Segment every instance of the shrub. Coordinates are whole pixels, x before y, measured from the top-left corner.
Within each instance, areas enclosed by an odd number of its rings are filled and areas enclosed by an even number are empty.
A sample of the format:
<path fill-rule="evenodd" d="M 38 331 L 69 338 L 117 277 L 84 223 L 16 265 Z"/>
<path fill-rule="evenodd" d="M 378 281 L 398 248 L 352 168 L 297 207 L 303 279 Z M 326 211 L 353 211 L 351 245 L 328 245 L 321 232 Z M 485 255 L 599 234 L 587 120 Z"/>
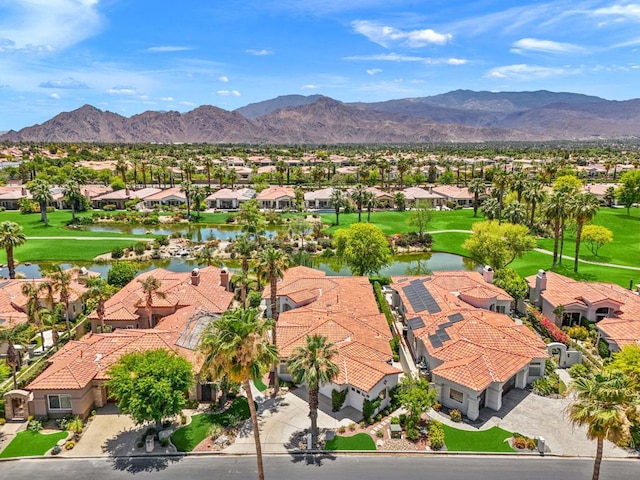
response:
<path fill-rule="evenodd" d="M 527 445 L 527 439 L 524 437 L 514 437 L 513 446 L 518 449 L 525 449 Z"/>
<path fill-rule="evenodd" d="M 420 434 L 419 430 L 416 425 L 412 425 L 407 427 L 406 427 L 405 431 L 406 437 L 410 440 L 415 441 L 419 439 L 420 438 Z"/>
<path fill-rule="evenodd" d="M 579 326 L 576 326 L 568 328 L 567 333 L 568 336 L 573 339 L 583 341 L 587 340 L 589 336 L 589 331 L 585 327 Z"/>
<path fill-rule="evenodd" d="M 357 424 L 353 422 L 351 423 L 350 423 L 348 427 L 350 431 L 355 431 L 357 427 Z"/>
<path fill-rule="evenodd" d="M 114 204 L 106 204 L 102 207 L 104 211 L 115 211 L 116 209 L 116 205 Z"/>
<path fill-rule="evenodd" d="M 433 410 L 437 412 L 441 411 L 442 405 L 439 401 L 435 401 L 432 406 Z"/>
<path fill-rule="evenodd" d="M 124 250 L 120 247 L 115 247 L 111 252 L 111 257 L 114 259 L 119 259 L 123 257 L 124 255 Z"/>
<path fill-rule="evenodd" d="M 589 374 L 589 370 L 585 365 L 581 364 L 573 364 L 569 369 L 569 373 L 572 378 L 580 378 L 585 377 Z"/>
<path fill-rule="evenodd" d="M 432 450 L 440 450 L 445 444 L 445 433 L 441 423 L 437 421 L 433 420 L 429 424 L 428 434 L 430 446 Z"/>
<path fill-rule="evenodd" d="M 59 445 L 55 445 L 52 449 L 51 451 L 51 455 L 57 455 L 61 453 L 61 447 Z"/>
<path fill-rule="evenodd" d="M 65 441 L 64 448 L 67 450 L 72 450 L 75 446 L 75 442 L 72 440 L 70 440 L 66 442 Z"/>
<path fill-rule="evenodd" d="M 552 341 L 562 343 L 568 346 L 569 342 L 568 336 L 563 332 L 552 322 L 546 318 L 541 318 L 540 325 L 542 329 L 544 334 L 549 337 Z"/>
<path fill-rule="evenodd" d="M 35 432 L 40 432 L 43 428 L 42 423 L 38 420 L 33 419 L 28 422 L 28 430 Z"/>
<path fill-rule="evenodd" d="M 141 440 L 139 440 L 136 444 L 137 448 L 143 448 L 144 446 L 144 442 Z"/>
<path fill-rule="evenodd" d="M 600 356 L 604 359 L 604 358 L 608 358 L 612 355 L 611 354 L 608 343 L 604 340 L 599 338 L 598 343 L 598 352 Z"/>
<path fill-rule="evenodd" d="M 456 409 L 454 409 L 450 411 L 450 417 L 451 421 L 458 423 L 462 421 L 462 415 L 460 411 Z"/>
<path fill-rule="evenodd" d="M 4 418 L 0 418 L 0 426 L 5 425 L 6 423 L 6 419 Z"/>
<path fill-rule="evenodd" d="M 185 425 L 187 422 L 187 417 L 185 415 L 181 415 L 180 417 L 180 421 L 181 425 Z"/>
<path fill-rule="evenodd" d="M 84 426 L 82 419 L 80 419 L 77 415 L 74 419 L 69 422 L 68 421 L 67 428 L 68 430 L 75 434 L 81 434 L 83 430 Z"/>
<path fill-rule="evenodd" d="M 390 422 L 392 424 L 400 424 L 400 420 L 399 417 L 391 417 Z"/>
<path fill-rule="evenodd" d="M 262 300 L 262 296 L 260 292 L 250 292 L 247 298 L 248 300 L 248 304 L 250 308 L 257 308 L 259 307 Z"/>
<path fill-rule="evenodd" d="M 371 400 L 365 399 L 363 403 L 363 416 L 365 421 L 369 421 L 376 411 L 379 406 L 380 406 L 381 400 L 380 398 L 375 398 L 377 399 Z"/>
<path fill-rule="evenodd" d="M 168 438 L 164 438 L 160 441 L 160 445 L 163 447 L 167 447 L 169 444 L 169 440 Z"/>
<path fill-rule="evenodd" d="M 211 439 L 215 439 L 218 437 L 223 433 L 224 429 L 220 424 L 214 423 L 210 426 L 208 433 L 209 437 L 213 438 Z"/>
<path fill-rule="evenodd" d="M 346 427 L 343 425 L 341 425 L 338 429 L 338 433 L 342 434 L 346 432 Z"/>
<path fill-rule="evenodd" d="M 334 389 L 332 392 L 332 411 L 336 412 L 341 409 L 346 399 L 348 393 L 347 389 L 340 391 Z"/>
<path fill-rule="evenodd" d="M 379 438 L 383 438 L 384 437 L 384 433 L 382 429 L 381 429 L 376 432 L 376 436 Z"/>
<path fill-rule="evenodd" d="M 399 419 L 399 423 L 400 425 L 404 425 L 406 423 L 407 415 L 403 413 L 404 414 L 400 414 L 398 418 Z"/>
<path fill-rule="evenodd" d="M 142 255 L 145 251 L 146 247 L 146 243 L 144 242 L 138 242 L 134 245 L 133 249 L 136 255 Z"/>

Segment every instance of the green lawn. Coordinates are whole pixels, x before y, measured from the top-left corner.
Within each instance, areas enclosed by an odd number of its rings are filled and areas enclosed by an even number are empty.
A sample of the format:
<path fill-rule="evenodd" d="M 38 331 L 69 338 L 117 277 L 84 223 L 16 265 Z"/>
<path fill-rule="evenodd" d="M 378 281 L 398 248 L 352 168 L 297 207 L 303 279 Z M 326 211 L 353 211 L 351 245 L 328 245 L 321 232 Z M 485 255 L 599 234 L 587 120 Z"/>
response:
<path fill-rule="evenodd" d="M 325 446 L 325 450 L 376 450 L 375 443 L 371 436 L 365 433 L 360 433 L 355 435 L 346 437 L 336 435 L 333 440 L 327 441 Z"/>
<path fill-rule="evenodd" d="M 103 240 L 99 239 L 91 240 L 85 240 L 65 239 L 61 238 L 53 240 L 43 240 L 34 239 L 28 240 L 26 244 L 15 249 L 14 258 L 20 262 L 38 262 L 42 261 L 63 262 L 79 261 L 90 262 L 97 256 L 109 252 L 119 246 L 123 248 L 132 246 L 136 243 L 129 240 Z M 6 264 L 6 252 L 0 249 L 0 263 Z"/>
<path fill-rule="evenodd" d="M 43 434 L 27 430 L 18 433 L 15 437 L 0 454 L 0 458 L 6 458 L 30 456 L 41 456 L 56 445 L 61 440 L 67 438 L 69 432 L 60 432 L 49 434 Z"/>
<path fill-rule="evenodd" d="M 250 413 L 248 403 L 246 397 L 237 397 L 225 412 L 217 414 L 204 413 L 193 416 L 189 424 L 175 431 L 171 438 L 172 442 L 179 451 L 191 451 L 201 442 L 207 437 L 210 427 L 215 423 L 225 427 L 234 421 L 238 419 L 244 420 L 250 417 Z"/>
<path fill-rule="evenodd" d="M 512 452 L 514 451 L 505 440 L 513 435 L 512 433 L 495 426 L 487 430 L 479 431 L 472 431 L 460 430 L 443 424 L 442 426 L 445 432 L 445 443 L 448 451 L 453 452 L 457 451 L 476 452 Z"/>

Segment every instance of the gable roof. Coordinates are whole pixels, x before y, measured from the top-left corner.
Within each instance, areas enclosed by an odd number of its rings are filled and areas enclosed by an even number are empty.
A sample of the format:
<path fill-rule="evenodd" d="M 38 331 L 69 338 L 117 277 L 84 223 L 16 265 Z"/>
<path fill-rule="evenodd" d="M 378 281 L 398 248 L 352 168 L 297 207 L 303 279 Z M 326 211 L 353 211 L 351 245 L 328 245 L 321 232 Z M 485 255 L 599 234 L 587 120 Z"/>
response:
<path fill-rule="evenodd" d="M 257 201 L 266 200 L 276 200 L 285 197 L 291 198 L 295 198 L 295 192 L 293 188 L 289 187 L 271 186 L 261 191 L 257 196 Z"/>

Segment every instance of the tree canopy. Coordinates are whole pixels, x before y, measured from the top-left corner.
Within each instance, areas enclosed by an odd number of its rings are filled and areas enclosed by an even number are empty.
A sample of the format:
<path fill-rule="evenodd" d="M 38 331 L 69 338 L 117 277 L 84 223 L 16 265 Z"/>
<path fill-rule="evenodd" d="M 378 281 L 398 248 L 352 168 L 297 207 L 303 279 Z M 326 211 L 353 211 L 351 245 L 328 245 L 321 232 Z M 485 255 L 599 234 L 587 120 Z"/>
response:
<path fill-rule="evenodd" d="M 613 241 L 613 232 L 609 229 L 603 226 L 597 225 L 585 225 L 581 234 L 581 240 L 586 243 L 590 251 L 596 256 L 598 256 L 599 249 L 603 246 Z"/>
<path fill-rule="evenodd" d="M 508 223 L 500 224 L 494 221 L 473 223 L 472 230 L 472 235 L 463 243 L 463 247 L 475 258 L 485 264 L 491 266 L 496 270 L 502 269 L 514 260 L 521 257 L 536 246 L 535 238 L 529 234 L 528 228 L 523 225 L 516 225 Z"/>
<path fill-rule="evenodd" d="M 339 229 L 334 235 L 333 241 L 336 248 L 336 253 L 340 260 L 349 267 L 353 275 L 357 276 L 374 274 L 379 272 L 381 268 L 388 265 L 391 259 L 389 244 L 383 232 L 377 226 L 367 223 L 358 223 L 350 225 L 348 228 Z"/>
<path fill-rule="evenodd" d="M 110 395 L 116 399 L 118 407 L 124 413 L 129 414 L 138 425 L 148 421 L 155 421 L 158 425 L 164 418 L 179 414 L 186 405 L 186 394 L 193 384 L 194 378 L 191 364 L 182 357 L 162 349 L 140 352 L 135 352 L 124 356 L 107 371 L 111 379 L 107 382 Z"/>
<path fill-rule="evenodd" d="M 528 286 L 526 280 L 519 275 L 513 268 L 503 268 L 495 272 L 494 277 L 494 284 L 504 290 L 516 300 L 526 298 L 528 293 Z"/>

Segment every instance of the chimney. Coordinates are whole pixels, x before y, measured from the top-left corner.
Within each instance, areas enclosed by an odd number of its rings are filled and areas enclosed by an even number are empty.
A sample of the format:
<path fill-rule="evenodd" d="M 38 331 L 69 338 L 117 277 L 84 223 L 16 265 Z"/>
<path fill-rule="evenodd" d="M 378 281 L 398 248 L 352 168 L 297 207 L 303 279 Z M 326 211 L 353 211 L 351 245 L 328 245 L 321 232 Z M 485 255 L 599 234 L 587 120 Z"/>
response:
<path fill-rule="evenodd" d="M 535 288 L 538 295 L 545 290 L 546 290 L 547 286 L 547 281 L 546 272 L 543 270 L 541 268 L 536 276 Z"/>
<path fill-rule="evenodd" d="M 196 286 L 200 285 L 200 272 L 199 268 L 194 268 L 191 273 L 191 285 Z"/>
<path fill-rule="evenodd" d="M 220 275 L 220 284 L 225 290 L 229 290 L 229 274 L 227 270 L 223 269 L 222 268 Z"/>
<path fill-rule="evenodd" d="M 482 272 L 483 280 L 488 283 L 493 284 L 494 272 L 493 268 L 489 265 L 485 265 Z"/>

